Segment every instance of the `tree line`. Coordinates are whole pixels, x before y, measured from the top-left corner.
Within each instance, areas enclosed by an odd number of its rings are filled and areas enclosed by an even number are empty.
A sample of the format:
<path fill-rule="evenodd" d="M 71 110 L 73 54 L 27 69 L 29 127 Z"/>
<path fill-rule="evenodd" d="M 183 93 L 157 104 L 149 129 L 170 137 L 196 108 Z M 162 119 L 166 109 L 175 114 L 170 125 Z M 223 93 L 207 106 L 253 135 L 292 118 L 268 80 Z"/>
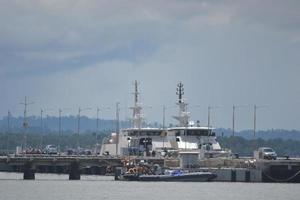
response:
<path fill-rule="evenodd" d="M 222 147 L 222 148 L 226 148 L 231 149 L 233 153 L 237 153 L 241 156 L 253 156 L 253 151 L 257 149 L 259 147 L 271 147 L 277 152 L 278 156 L 285 156 L 300 157 L 300 142 L 299 140 L 295 140 L 289 139 L 285 140 L 280 138 L 270 139 L 264 139 L 260 138 L 254 139 L 246 139 L 242 137 L 236 137 L 231 136 L 227 137 L 218 137 L 217 139 Z"/>

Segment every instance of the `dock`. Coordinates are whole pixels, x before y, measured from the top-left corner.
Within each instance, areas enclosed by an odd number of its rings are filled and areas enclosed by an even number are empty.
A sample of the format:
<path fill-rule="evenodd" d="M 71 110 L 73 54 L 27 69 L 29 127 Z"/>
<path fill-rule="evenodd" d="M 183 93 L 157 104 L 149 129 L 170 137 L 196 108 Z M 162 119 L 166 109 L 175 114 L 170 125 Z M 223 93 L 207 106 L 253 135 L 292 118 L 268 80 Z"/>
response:
<path fill-rule="evenodd" d="M 0 156 L 0 171 L 11 172 L 18 172 L 23 173 L 23 177 L 25 180 L 30 179 L 35 179 L 35 173 L 46 173 L 69 174 L 69 180 L 80 180 L 81 174 L 109 175 L 113 175 L 116 167 L 123 167 L 127 157 L 90 156 L 81 156 L 41 155 L 31 155 L 13 156 Z M 256 160 L 248 157 L 246 158 L 213 158 L 200 160 L 197 166 L 190 167 L 190 170 L 195 171 L 209 171 L 217 174 L 217 178 L 213 181 L 232 182 L 285 182 L 300 183 L 300 158 L 280 158 L 276 160 L 266 160 L 260 159 Z M 138 163 L 141 161 L 153 164 L 158 164 L 165 167 L 177 168 L 180 167 L 180 160 L 171 158 L 167 159 L 153 157 L 132 157 L 131 161 Z"/>

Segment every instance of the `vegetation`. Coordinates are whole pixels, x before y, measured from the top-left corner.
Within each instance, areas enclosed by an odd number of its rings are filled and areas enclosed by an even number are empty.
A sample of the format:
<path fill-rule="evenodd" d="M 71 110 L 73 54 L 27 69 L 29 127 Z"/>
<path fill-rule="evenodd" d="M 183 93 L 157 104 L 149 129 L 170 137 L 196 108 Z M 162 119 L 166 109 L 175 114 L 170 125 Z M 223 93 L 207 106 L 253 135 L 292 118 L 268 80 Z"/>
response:
<path fill-rule="evenodd" d="M 60 136 L 56 133 L 44 134 L 40 134 L 34 133 L 27 134 L 27 147 L 30 147 L 39 149 L 43 149 L 46 145 L 51 144 L 58 146 L 60 144 L 62 150 L 65 150 L 69 148 L 77 148 L 77 141 L 79 141 L 79 146 L 83 148 L 87 148 L 92 149 L 96 143 L 101 143 L 103 138 L 107 135 L 107 132 L 103 132 L 97 135 L 95 132 L 87 132 L 79 135 L 75 134 L 65 134 Z M 17 146 L 22 146 L 24 139 L 24 135 L 19 133 L 0 133 L 0 151 L 2 152 L 11 151 L 9 152 L 15 151 Z"/>
<path fill-rule="evenodd" d="M 251 156 L 253 155 L 253 151 L 257 149 L 259 147 L 271 147 L 277 152 L 278 156 L 286 156 L 288 155 L 294 157 L 300 157 L 300 141 L 296 140 L 290 140 L 292 139 L 284 140 L 279 138 L 275 139 L 270 139 L 266 140 L 259 138 L 255 140 L 253 139 L 249 140 L 242 137 L 234 137 L 230 136 L 232 137 L 218 137 L 218 140 L 223 148 L 227 148 L 231 149 L 233 153 L 237 153 L 241 156 Z"/>
<path fill-rule="evenodd" d="M 253 156 L 253 151 L 259 147 L 271 147 L 277 152 L 278 156 L 287 156 L 300 157 L 300 141 L 288 139 L 289 140 L 279 139 L 269 139 L 267 140 L 259 138 L 255 140 L 251 140 L 240 137 L 218 137 L 218 140 L 223 148 L 231 149 L 233 153 L 237 153 L 241 156 Z M 60 142 L 62 150 L 70 148 L 77 148 L 77 141 L 79 141 L 79 147 L 85 148 L 92 149 L 96 143 L 101 143 L 103 138 L 108 135 L 112 131 L 108 130 L 97 134 L 94 132 L 86 132 L 79 135 L 72 133 L 64 133 L 61 137 L 56 133 L 38 134 L 40 133 L 31 133 L 27 134 L 27 147 L 38 148 L 43 149 L 47 144 L 51 144 L 58 145 Z M 4 152 L 8 150 L 12 152 L 16 150 L 16 146 L 21 146 L 23 142 L 23 134 L 17 133 L 0 133 L 0 151 Z"/>

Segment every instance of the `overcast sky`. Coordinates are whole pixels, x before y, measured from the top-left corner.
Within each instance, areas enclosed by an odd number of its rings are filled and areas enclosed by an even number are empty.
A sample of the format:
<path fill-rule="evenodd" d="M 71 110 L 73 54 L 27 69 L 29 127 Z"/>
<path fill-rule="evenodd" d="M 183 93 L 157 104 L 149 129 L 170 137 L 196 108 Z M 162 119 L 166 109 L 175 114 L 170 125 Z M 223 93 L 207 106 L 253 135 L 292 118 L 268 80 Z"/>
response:
<path fill-rule="evenodd" d="M 181 80 L 185 88 L 185 97 L 189 103 L 192 119 L 199 120 L 202 125 L 207 124 L 207 106 L 220 106 L 212 111 L 212 124 L 216 127 L 232 128 L 232 105 L 248 105 L 236 110 L 236 129 L 251 129 L 253 125 L 253 105 L 268 105 L 257 110 L 257 129 L 281 128 L 288 129 L 300 129 L 300 0 L 281 0 L 217 1 L 211 0 L 163 1 L 59 0 L 0 0 L 0 116 L 6 116 L 9 108 L 14 116 L 22 115 L 23 107 L 19 104 L 26 96 L 35 103 L 29 107 L 29 115 L 38 115 L 41 108 L 52 108 L 56 111 L 49 111 L 48 115 L 58 115 L 58 108 L 73 108 L 63 113 L 76 115 L 79 105 L 83 108 L 92 107 L 91 111 L 86 110 L 82 114 L 95 118 L 97 105 L 114 107 L 118 100 L 121 104 L 121 118 L 128 117 L 132 114 L 126 107 L 132 105 L 133 98 L 132 93 L 134 79 L 140 82 L 141 100 L 145 106 L 153 106 L 144 110 L 145 118 L 149 121 L 162 121 L 162 105 L 175 106 L 176 98 L 176 84 Z M 103 111 L 102 116 L 107 119 L 115 117 L 114 108 L 110 111 Z M 176 108 L 167 109 L 168 123 L 174 123 L 170 116 L 177 113 Z"/>

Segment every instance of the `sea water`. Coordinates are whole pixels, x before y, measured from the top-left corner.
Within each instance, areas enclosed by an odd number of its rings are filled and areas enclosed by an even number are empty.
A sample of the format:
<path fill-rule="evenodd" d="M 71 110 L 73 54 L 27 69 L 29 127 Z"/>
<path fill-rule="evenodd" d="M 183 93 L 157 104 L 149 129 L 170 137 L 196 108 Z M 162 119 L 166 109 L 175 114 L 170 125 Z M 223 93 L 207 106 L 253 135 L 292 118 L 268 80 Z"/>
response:
<path fill-rule="evenodd" d="M 206 182 L 136 182 L 114 181 L 113 177 L 109 176 L 81 176 L 81 180 L 73 181 L 68 180 L 68 175 L 36 174 L 36 180 L 22 180 L 23 173 L 0 173 L 0 200 L 70 200 L 100 200 L 104 199 L 113 200 L 182 200 L 186 199 L 191 200 L 195 199 L 200 200 L 212 199 L 217 200 L 221 199 L 240 200 L 269 200 L 300 200 L 300 184 L 264 183 L 250 183 Z"/>

